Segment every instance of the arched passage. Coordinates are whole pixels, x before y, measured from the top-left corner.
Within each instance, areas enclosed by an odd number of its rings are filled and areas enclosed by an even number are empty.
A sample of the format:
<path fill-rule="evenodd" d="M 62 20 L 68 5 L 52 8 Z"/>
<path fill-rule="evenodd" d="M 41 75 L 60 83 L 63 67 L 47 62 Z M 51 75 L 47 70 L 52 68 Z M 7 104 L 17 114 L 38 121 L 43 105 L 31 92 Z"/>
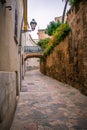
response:
<path fill-rule="evenodd" d="M 24 59 L 25 62 L 28 58 L 43 58 L 44 60 L 44 54 L 32 53 L 34 54 L 26 54 L 25 58 Z"/>
<path fill-rule="evenodd" d="M 26 52 L 23 56 L 22 73 L 24 79 L 24 76 L 26 72 L 27 71 L 31 70 L 31 69 L 39 68 L 41 66 L 39 65 L 40 63 L 39 62 L 40 60 L 39 60 L 40 58 L 44 59 L 45 57 L 44 57 L 44 54 L 41 53 L 32 53 L 33 54 L 29 53 L 27 54 Z M 37 66 L 37 62 L 35 62 L 35 61 L 38 61 L 38 67 L 36 67 Z M 31 64 L 32 61 L 34 61 L 33 65 Z M 33 59 L 32 59 L 33 58 Z M 39 58 L 39 59 L 38 59 Z M 32 67 L 31 67 L 32 66 Z"/>

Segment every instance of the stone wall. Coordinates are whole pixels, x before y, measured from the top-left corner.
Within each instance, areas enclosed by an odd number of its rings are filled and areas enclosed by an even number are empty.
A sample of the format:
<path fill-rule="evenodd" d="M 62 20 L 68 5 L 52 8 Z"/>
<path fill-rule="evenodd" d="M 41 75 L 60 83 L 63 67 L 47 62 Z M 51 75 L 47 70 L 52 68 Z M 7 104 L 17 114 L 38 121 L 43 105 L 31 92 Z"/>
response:
<path fill-rule="evenodd" d="M 41 72 L 45 73 L 45 74 L 58 80 L 62 82 L 68 83 L 69 84 L 79 89 L 82 93 L 87 94 L 87 12 L 87 1 L 84 1 L 86 2 L 82 2 L 77 8 L 72 8 L 68 14 L 68 18 L 67 20 L 70 26 L 72 31 L 71 32 L 67 38 L 58 45 L 50 55 L 50 56 L 47 57 L 45 61 L 41 63 Z"/>
<path fill-rule="evenodd" d="M 16 86 L 16 73 L 14 72 L 4 72 L 0 71 L 0 130 L 9 130 L 10 128 L 11 123 L 12 121 L 13 115 L 16 105 L 16 88 L 15 90 Z"/>

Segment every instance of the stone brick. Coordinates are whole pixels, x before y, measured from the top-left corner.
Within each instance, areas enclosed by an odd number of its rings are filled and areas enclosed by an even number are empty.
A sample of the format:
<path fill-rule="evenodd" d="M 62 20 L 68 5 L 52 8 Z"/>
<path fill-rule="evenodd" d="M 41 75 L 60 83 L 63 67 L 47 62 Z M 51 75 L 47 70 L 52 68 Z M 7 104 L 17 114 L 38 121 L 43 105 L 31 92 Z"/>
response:
<path fill-rule="evenodd" d="M 70 10 L 68 14 L 67 21 L 69 24 L 71 28 L 72 32 L 67 38 L 58 45 L 57 45 L 52 53 L 45 59 L 47 60 L 42 63 L 41 64 L 41 72 L 46 73 L 46 75 L 47 75 L 56 79 L 60 81 L 65 82 L 73 86 L 74 87 L 78 88 L 82 93 L 87 94 L 87 44 L 87 14 L 86 16 L 87 8 L 87 1 L 84 1 L 83 3 L 82 1 L 78 7 L 77 12 L 75 7 Z"/>

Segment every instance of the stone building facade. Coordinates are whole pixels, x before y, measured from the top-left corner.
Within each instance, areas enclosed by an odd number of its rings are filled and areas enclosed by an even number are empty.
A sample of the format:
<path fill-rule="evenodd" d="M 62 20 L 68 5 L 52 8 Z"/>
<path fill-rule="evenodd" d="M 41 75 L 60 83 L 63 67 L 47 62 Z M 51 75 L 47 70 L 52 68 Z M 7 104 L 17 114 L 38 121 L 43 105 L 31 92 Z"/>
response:
<path fill-rule="evenodd" d="M 45 74 L 58 80 L 62 82 L 68 83 L 74 87 L 78 88 L 81 92 L 87 95 L 87 1 L 82 1 L 79 6 L 73 8 L 69 11 L 68 16 L 67 22 L 68 22 L 70 26 L 72 31 L 71 32 L 68 37 L 57 46 L 55 48 L 53 52 L 47 57 L 45 61 L 41 63 L 41 72 L 45 73 Z"/>
<path fill-rule="evenodd" d="M 12 120 L 13 114 L 15 110 L 17 100 L 16 100 L 18 95 L 19 95 L 19 75 L 19 60 L 18 49 L 18 45 L 20 41 L 20 34 L 21 22 L 23 14 L 23 4 L 21 0 L 11 0 L 13 1 L 7 0 L 5 1 L 1 0 L 0 3 L 0 130 L 9 130 Z"/>
<path fill-rule="evenodd" d="M 60 17 L 56 17 L 54 18 L 55 22 L 59 22 L 58 21 L 62 22 L 62 16 L 58 16 Z M 65 17 L 64 22 L 66 22 L 67 16 L 66 14 Z"/>
<path fill-rule="evenodd" d="M 39 29 L 38 32 L 38 36 L 40 40 L 43 39 L 48 38 L 52 38 L 45 33 L 45 29 Z"/>
<path fill-rule="evenodd" d="M 56 23 L 58 21 L 62 22 L 62 16 L 57 17 L 54 18 Z"/>

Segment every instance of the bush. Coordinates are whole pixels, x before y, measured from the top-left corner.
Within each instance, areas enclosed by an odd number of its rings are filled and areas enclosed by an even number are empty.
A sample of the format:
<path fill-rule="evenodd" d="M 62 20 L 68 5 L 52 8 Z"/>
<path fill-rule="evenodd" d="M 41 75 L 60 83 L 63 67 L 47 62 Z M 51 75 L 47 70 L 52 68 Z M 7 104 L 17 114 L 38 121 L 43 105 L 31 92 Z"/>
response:
<path fill-rule="evenodd" d="M 50 40 L 50 38 L 45 38 L 47 39 L 41 39 L 38 43 L 39 46 L 44 49 L 46 48 Z"/>
<path fill-rule="evenodd" d="M 70 28 L 68 24 L 66 23 L 61 24 L 59 27 L 58 27 L 54 33 L 54 37 L 56 40 L 55 39 L 56 43 L 53 44 L 58 44 L 69 34 L 70 30 Z"/>
<path fill-rule="evenodd" d="M 62 40 L 64 40 L 65 37 L 69 34 L 70 30 L 70 28 L 68 24 L 66 23 L 64 23 L 60 25 L 53 34 L 53 36 L 52 41 L 51 39 L 48 45 L 47 45 L 44 55 L 45 53 L 45 56 L 51 55 L 50 54 L 53 50 L 55 46 L 59 44 Z"/>
<path fill-rule="evenodd" d="M 45 33 L 49 35 L 49 36 L 53 35 L 53 33 L 56 29 L 59 25 L 60 27 L 61 22 L 60 24 L 60 21 L 56 22 L 53 21 L 51 22 L 50 23 L 47 27 Z"/>

